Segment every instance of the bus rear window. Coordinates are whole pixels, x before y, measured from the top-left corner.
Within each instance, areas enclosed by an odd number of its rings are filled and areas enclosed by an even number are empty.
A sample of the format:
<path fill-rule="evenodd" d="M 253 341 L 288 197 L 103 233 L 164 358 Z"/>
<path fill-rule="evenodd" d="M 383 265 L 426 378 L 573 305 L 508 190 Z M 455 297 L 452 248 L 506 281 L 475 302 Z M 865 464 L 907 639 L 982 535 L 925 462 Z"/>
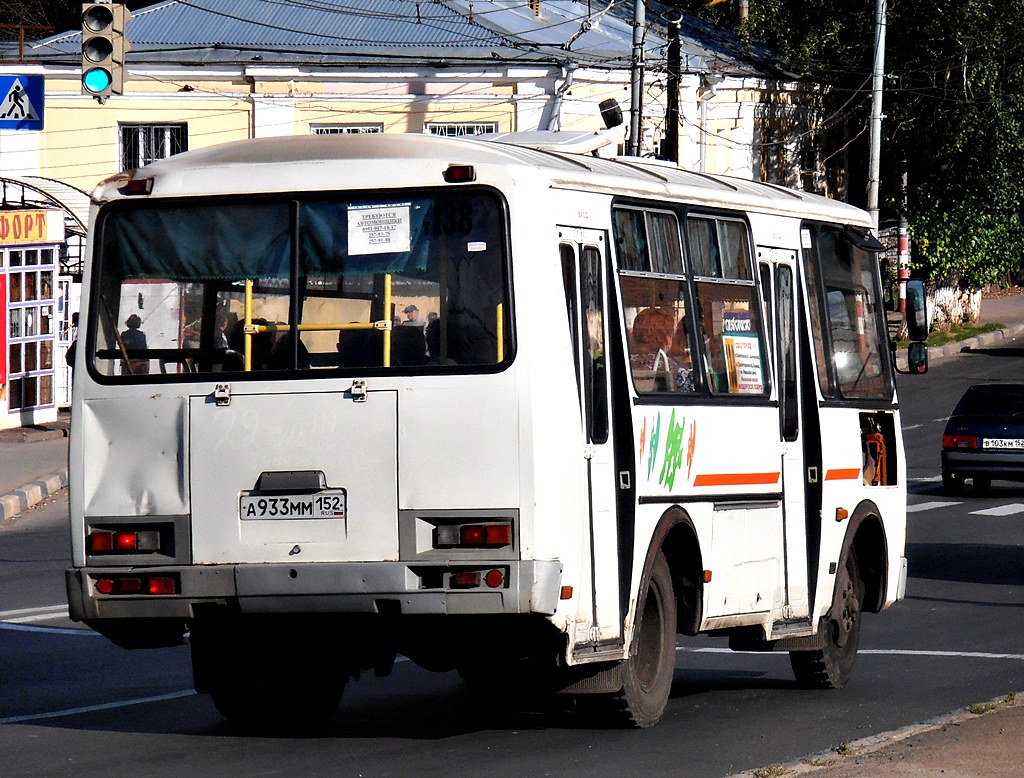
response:
<path fill-rule="evenodd" d="M 461 190 L 455 195 L 382 195 L 357 200 L 341 198 L 133 203 L 110 208 L 99 220 L 99 271 L 91 305 L 92 367 L 100 376 L 178 375 L 182 380 L 200 374 L 231 372 L 269 375 L 321 370 L 427 370 L 483 368 L 500 364 L 511 354 L 504 217 L 500 200 L 490 192 Z"/>

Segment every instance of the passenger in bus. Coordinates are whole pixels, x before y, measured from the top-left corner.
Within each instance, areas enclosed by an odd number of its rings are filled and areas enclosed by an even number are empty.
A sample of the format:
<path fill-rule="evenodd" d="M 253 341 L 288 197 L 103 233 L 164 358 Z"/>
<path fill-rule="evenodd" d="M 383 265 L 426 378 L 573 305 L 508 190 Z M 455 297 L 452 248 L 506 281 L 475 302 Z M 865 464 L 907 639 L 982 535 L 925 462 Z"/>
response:
<path fill-rule="evenodd" d="M 415 325 L 400 327 L 392 332 L 392 363 L 397 366 L 417 366 L 425 364 L 427 360 L 425 335 L 423 326 Z"/>
<path fill-rule="evenodd" d="M 379 330 L 363 329 L 339 330 L 337 347 L 338 353 L 338 366 L 344 368 L 356 368 L 379 367 L 383 365 L 383 332 Z"/>
<path fill-rule="evenodd" d="M 127 329 L 121 333 L 121 342 L 128 353 L 147 350 L 148 346 L 145 333 L 141 329 L 141 318 L 136 314 L 131 314 L 126 321 Z M 130 359 L 127 363 L 122 359 L 122 373 L 134 375 L 148 374 L 150 365 L 149 359 Z"/>
<path fill-rule="evenodd" d="M 441 323 L 437 314 L 428 314 L 428 321 L 425 332 L 428 359 L 427 364 L 434 365 L 453 365 L 459 363 L 451 357 L 452 351 L 452 343 L 445 344 L 446 348 L 442 348 Z M 442 350 L 446 351 L 442 359 Z M 435 317 L 430 320 L 430 316 Z"/>
<path fill-rule="evenodd" d="M 402 324 L 405 326 L 412 326 L 422 329 L 427 322 L 421 318 L 418 307 L 414 304 L 410 304 L 404 308 L 403 312 L 407 318 Z"/>
<path fill-rule="evenodd" d="M 630 337 L 630 364 L 638 390 L 662 392 L 676 391 L 678 372 L 682 367 L 667 353 L 671 349 L 675 327 L 674 317 L 662 309 L 653 307 L 641 310 L 635 317 Z"/>
<path fill-rule="evenodd" d="M 695 392 L 692 363 L 687 332 L 687 320 L 685 316 L 679 319 L 674 332 L 671 346 L 667 354 L 678 366 L 676 373 L 676 390 L 682 392 Z"/>
<path fill-rule="evenodd" d="M 251 371 L 270 369 L 273 348 L 272 333 L 262 332 L 253 335 L 251 339 Z M 230 349 L 244 356 L 244 320 L 238 320 L 232 329 L 229 338 Z M 261 318 L 253 318 L 252 325 L 269 325 L 268 320 Z"/>

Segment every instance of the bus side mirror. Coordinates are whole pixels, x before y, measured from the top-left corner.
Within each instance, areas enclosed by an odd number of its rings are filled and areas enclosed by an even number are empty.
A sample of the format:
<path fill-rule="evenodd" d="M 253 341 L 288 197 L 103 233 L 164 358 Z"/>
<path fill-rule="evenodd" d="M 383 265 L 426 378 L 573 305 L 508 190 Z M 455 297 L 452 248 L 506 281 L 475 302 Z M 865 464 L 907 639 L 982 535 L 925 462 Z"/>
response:
<path fill-rule="evenodd" d="M 928 347 L 926 342 L 920 341 L 910 342 L 908 347 L 907 362 L 908 369 L 907 372 L 920 374 L 928 372 Z"/>
<path fill-rule="evenodd" d="M 908 333 L 910 341 L 925 341 L 928 336 L 928 326 L 926 304 L 925 285 L 922 279 L 911 279 L 906 281 L 906 303 L 905 310 Z"/>

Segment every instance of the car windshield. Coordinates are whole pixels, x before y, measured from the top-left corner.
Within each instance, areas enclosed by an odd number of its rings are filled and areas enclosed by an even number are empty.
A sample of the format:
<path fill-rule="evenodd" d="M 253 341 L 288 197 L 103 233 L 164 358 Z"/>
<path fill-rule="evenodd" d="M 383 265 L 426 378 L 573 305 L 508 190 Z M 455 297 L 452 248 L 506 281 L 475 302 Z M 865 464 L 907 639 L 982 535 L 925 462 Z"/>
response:
<path fill-rule="evenodd" d="M 99 217 L 98 277 L 91 301 L 91 365 L 96 374 L 128 381 L 162 374 L 165 380 L 190 380 L 198 374 L 231 372 L 272 377 L 322 370 L 463 370 L 493 367 L 511 356 L 504 209 L 494 192 L 462 188 L 456 193 L 415 192 L 357 197 L 327 195 L 237 200 L 145 201 L 115 204 Z"/>
<path fill-rule="evenodd" d="M 955 408 L 954 415 L 989 416 L 1019 416 L 1024 418 L 1024 385 L 981 385 L 970 387 Z"/>

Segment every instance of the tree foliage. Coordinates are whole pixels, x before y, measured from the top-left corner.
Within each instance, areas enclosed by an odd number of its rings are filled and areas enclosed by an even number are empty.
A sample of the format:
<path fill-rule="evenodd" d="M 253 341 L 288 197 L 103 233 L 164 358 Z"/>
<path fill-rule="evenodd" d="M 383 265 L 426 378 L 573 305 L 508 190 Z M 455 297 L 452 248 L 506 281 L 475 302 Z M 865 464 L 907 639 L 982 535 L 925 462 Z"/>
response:
<path fill-rule="evenodd" d="M 888 0 L 881 183 L 884 219 L 906 214 L 914 241 L 916 269 L 933 282 L 972 288 L 1002 282 L 1020 272 L 1024 253 L 1024 37 L 1020 35 L 1020 20 L 1024 18 L 1024 0 Z M 828 85 L 832 111 L 846 111 L 845 119 L 857 135 L 868 122 L 876 0 L 749 0 L 749 19 L 741 30 L 734 1 L 706 5 L 706 0 L 678 0 L 678 7 L 776 49 L 806 78 Z M 905 205 L 901 184 L 903 172 L 908 180 Z M 864 178 L 866 171 L 850 171 L 851 176 Z"/>

